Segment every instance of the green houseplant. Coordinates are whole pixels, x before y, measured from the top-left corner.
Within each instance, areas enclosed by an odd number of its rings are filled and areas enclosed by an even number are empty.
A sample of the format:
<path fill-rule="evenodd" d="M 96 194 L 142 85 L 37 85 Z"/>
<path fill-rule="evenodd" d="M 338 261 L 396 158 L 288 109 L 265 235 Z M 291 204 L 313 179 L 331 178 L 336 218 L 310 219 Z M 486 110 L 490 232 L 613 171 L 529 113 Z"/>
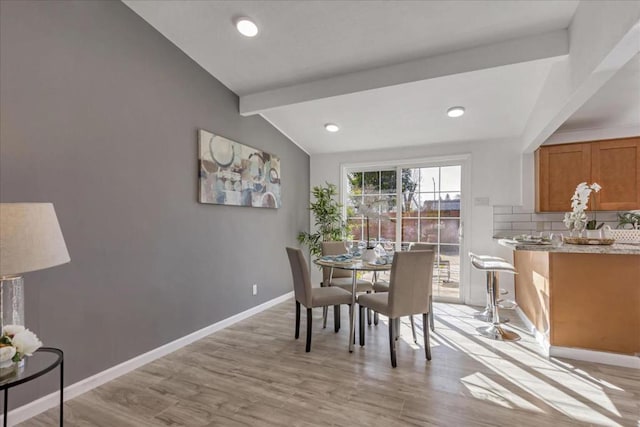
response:
<path fill-rule="evenodd" d="M 626 229 L 624 228 L 635 229 L 640 229 L 640 211 L 630 211 L 628 212 L 618 213 L 618 218 L 619 222 L 616 228 Z"/>
<path fill-rule="evenodd" d="M 299 243 L 308 246 L 312 256 L 321 256 L 322 252 L 321 242 L 326 241 L 333 241 L 343 239 L 347 232 L 347 227 L 342 216 L 342 205 L 335 198 L 338 193 L 336 185 L 327 182 L 325 186 L 314 186 L 312 190 L 312 195 L 316 201 L 311 202 L 309 209 L 314 213 L 316 231 L 312 233 L 304 232 L 300 232 L 298 236 Z"/>

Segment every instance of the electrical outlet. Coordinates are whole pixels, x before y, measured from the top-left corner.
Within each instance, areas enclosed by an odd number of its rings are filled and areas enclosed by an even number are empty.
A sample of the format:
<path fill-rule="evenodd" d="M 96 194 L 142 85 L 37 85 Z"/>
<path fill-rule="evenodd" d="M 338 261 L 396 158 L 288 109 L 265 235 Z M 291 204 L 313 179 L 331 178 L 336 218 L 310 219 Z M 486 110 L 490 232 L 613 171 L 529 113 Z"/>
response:
<path fill-rule="evenodd" d="M 252 289 L 252 295 L 257 295 L 258 291 L 258 286 L 257 284 L 253 284 Z"/>

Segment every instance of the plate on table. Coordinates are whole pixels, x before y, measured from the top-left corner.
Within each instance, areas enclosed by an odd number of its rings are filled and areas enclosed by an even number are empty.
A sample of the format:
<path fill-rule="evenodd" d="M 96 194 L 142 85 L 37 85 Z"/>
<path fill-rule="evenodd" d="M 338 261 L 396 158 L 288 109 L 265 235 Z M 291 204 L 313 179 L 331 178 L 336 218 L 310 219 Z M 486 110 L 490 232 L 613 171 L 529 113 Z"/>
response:
<path fill-rule="evenodd" d="M 524 236 L 517 236 L 512 239 L 518 243 L 533 245 L 549 245 L 552 243 L 548 240 L 543 238 L 523 235 Z"/>
<path fill-rule="evenodd" d="M 331 255 L 324 256 L 320 259 L 325 262 L 342 263 L 351 263 L 352 261 L 352 256 L 348 254 L 344 254 L 340 255 Z"/>
<path fill-rule="evenodd" d="M 384 266 L 390 264 L 390 263 L 383 259 L 378 259 L 372 262 L 366 262 L 367 265 L 376 266 Z"/>

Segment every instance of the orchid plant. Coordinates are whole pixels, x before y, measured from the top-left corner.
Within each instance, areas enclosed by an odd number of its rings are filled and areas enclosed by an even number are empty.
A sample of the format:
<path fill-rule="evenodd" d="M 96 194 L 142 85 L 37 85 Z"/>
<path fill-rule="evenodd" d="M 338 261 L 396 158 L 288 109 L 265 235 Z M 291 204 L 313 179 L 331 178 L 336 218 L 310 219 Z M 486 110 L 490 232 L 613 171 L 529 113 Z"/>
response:
<path fill-rule="evenodd" d="M 374 245 L 372 245 L 370 238 L 369 223 L 369 219 L 379 219 L 385 217 L 385 215 L 381 213 L 381 208 L 385 206 L 388 202 L 387 200 L 380 197 L 370 196 L 365 196 L 365 198 L 357 203 L 356 206 L 359 213 L 364 216 L 366 227 L 367 249 L 374 249 Z"/>
<path fill-rule="evenodd" d="M 566 227 L 573 232 L 574 231 L 582 232 L 587 224 L 587 216 L 585 212 L 586 211 L 590 195 L 592 191 L 599 192 L 601 188 L 599 184 L 594 182 L 593 184 L 589 185 L 584 181 L 577 186 L 573 196 L 572 195 L 571 202 L 572 212 L 566 213 L 563 221 Z"/>
<path fill-rule="evenodd" d="M 11 366 L 14 363 L 20 362 L 24 357 L 32 355 L 36 350 L 42 346 L 42 343 L 34 333 L 20 325 L 6 325 L 0 338 L 0 368 Z"/>

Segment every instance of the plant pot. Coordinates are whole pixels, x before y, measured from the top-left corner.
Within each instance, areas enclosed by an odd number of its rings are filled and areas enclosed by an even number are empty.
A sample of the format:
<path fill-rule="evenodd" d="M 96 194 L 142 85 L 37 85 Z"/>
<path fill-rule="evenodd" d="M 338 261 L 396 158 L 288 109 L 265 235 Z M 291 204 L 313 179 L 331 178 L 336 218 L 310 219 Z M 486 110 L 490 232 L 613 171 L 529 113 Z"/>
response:
<path fill-rule="evenodd" d="M 604 232 L 606 237 L 615 239 L 617 244 L 618 243 L 636 244 L 640 243 L 640 230 L 626 229 L 612 229 L 608 226 L 605 226 Z"/>
<path fill-rule="evenodd" d="M 0 363 L 0 380 L 4 380 L 12 377 L 24 371 L 25 363 L 25 359 L 15 362 L 11 361 L 7 361 Z"/>
<path fill-rule="evenodd" d="M 585 237 L 589 239 L 600 239 L 602 236 L 601 230 L 585 230 L 586 235 Z"/>

